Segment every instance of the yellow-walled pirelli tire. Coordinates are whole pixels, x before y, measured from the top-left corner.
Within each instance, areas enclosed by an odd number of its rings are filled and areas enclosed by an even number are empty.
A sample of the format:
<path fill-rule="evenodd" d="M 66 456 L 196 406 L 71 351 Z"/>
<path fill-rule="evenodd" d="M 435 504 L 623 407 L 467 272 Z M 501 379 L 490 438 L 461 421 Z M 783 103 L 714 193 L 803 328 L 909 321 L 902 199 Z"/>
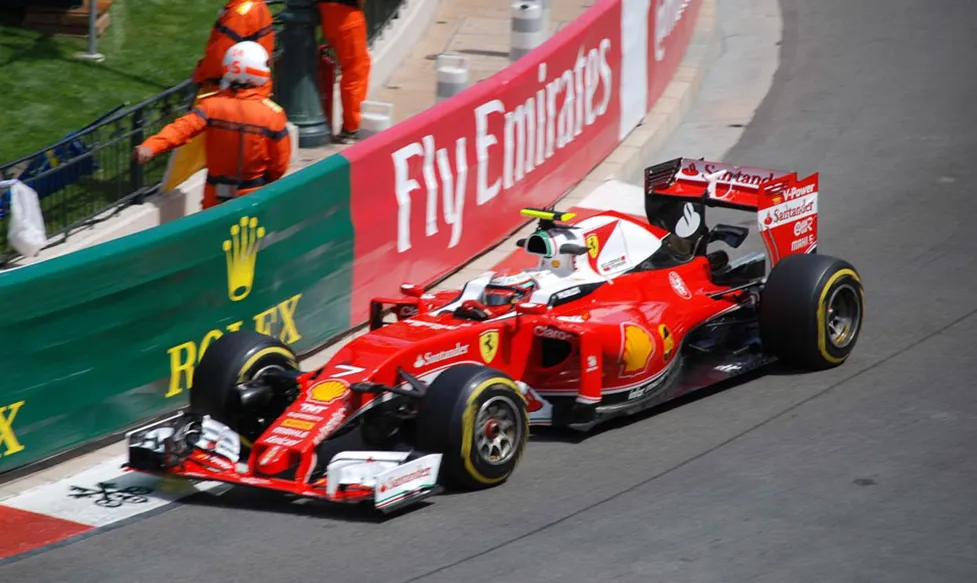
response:
<path fill-rule="evenodd" d="M 254 387 L 246 391 L 241 390 L 240 385 L 252 380 L 261 373 L 272 368 L 283 370 L 299 370 L 297 359 L 292 350 L 275 338 L 252 331 L 238 331 L 225 334 L 208 346 L 199 364 L 194 369 L 190 392 L 190 413 L 200 415 L 208 415 L 231 428 L 247 440 L 252 441 L 257 438 L 268 424 L 280 415 L 289 404 L 290 399 L 270 387 Z"/>
<path fill-rule="evenodd" d="M 864 319 L 864 291 L 859 275 L 852 265 L 843 260 L 824 255 L 798 254 L 786 257 L 774 266 L 761 293 L 759 312 L 761 341 L 765 351 L 773 354 L 790 366 L 816 370 L 831 368 L 842 364 L 850 355 L 860 334 Z"/>
<path fill-rule="evenodd" d="M 447 486 L 462 489 L 483 489 L 502 484 L 510 477 L 523 455 L 529 435 L 529 420 L 526 401 L 514 382 L 501 372 L 480 365 L 465 364 L 450 368 L 439 375 L 430 385 L 420 404 L 416 421 L 416 446 L 420 451 L 443 454 L 439 482 Z"/>

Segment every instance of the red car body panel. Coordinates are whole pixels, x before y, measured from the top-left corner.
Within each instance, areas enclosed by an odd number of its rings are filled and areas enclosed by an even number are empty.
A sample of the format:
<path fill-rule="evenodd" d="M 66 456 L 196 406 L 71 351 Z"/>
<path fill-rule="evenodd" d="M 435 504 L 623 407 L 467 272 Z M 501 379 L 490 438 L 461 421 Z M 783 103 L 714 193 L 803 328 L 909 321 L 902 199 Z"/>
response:
<path fill-rule="evenodd" d="M 339 492 L 321 476 L 320 446 L 354 419 L 360 418 L 377 404 L 431 381 L 448 368 L 468 362 L 496 369 L 515 380 L 526 399 L 531 424 L 554 424 L 557 414 L 583 406 L 634 412 L 767 363 L 764 354 L 720 355 L 695 370 L 684 366 L 683 348 L 709 324 L 753 308 L 762 272 L 790 253 L 813 253 L 817 244 L 817 174 L 799 181 L 796 174 L 681 158 L 646 170 L 646 221 L 614 211 L 589 214 L 574 224 L 555 222 L 566 217 L 541 218 L 540 228 L 520 244 L 536 264 L 527 270 L 538 284 L 532 295 L 511 306 L 491 307 L 479 302 L 492 273 L 470 280 L 462 290 L 431 293 L 404 283 L 401 296 L 371 300 L 370 331 L 348 342 L 321 368 L 298 376 L 299 396 L 251 445 L 245 468 L 235 466 L 222 457 L 197 451 L 168 473 L 263 487 L 338 501 L 353 501 L 374 496 L 382 489 L 418 479 L 435 466 L 405 467 L 403 475 L 389 477 L 389 484 L 366 487 L 353 484 Z M 740 285 L 717 279 L 717 264 L 703 249 L 715 232 L 706 230 L 704 215 L 706 205 L 755 211 L 769 266 L 754 258 Z M 726 226 L 734 247 L 745 237 L 745 229 Z M 291 479 L 273 477 L 297 467 Z M 533 210 L 531 216 L 545 216 L 548 211 Z M 669 254 L 684 254 L 680 260 L 669 260 Z"/>

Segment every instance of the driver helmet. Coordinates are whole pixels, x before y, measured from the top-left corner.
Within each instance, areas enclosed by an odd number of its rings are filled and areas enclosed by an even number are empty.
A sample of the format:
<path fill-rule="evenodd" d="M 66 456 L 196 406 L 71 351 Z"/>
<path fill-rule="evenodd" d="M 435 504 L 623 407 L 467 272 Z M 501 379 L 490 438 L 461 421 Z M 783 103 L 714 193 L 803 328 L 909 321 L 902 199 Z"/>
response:
<path fill-rule="evenodd" d="M 504 269 L 494 273 L 492 278 L 486 288 L 484 294 L 483 304 L 487 306 L 506 306 L 526 300 L 539 288 L 535 279 L 527 273 L 518 270 Z"/>

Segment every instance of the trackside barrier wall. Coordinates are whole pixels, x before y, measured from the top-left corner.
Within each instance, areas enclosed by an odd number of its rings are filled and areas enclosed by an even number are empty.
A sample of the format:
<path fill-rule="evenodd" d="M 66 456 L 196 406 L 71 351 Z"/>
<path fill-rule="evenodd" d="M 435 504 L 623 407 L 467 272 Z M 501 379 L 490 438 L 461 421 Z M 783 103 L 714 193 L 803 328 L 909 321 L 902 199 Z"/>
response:
<path fill-rule="evenodd" d="M 251 195 L 203 213 L 47 261 L 4 272 L 0 277 L 0 437 L 0 471 L 6 471 L 103 437 L 142 420 L 186 405 L 191 372 L 207 345 L 227 330 L 256 329 L 279 337 L 302 353 L 347 329 L 351 293 L 353 238 L 349 209 L 349 174 L 346 159 L 335 156 Z"/>
<path fill-rule="evenodd" d="M 543 44 L 500 73 L 364 142 L 343 151 L 351 166 L 352 214 L 356 234 L 351 322 L 364 321 L 370 296 L 396 294 L 400 283 L 431 284 L 504 238 L 526 222 L 519 214 L 520 207 L 550 205 L 587 176 L 632 131 L 660 97 L 684 55 L 698 14 L 700 0 L 598 0 L 597 4 Z"/>
<path fill-rule="evenodd" d="M 206 347 L 226 331 L 250 328 L 278 336 L 301 354 L 365 320 L 370 296 L 393 294 L 404 280 L 429 285 L 485 250 L 525 223 L 519 208 L 551 204 L 584 178 L 631 132 L 660 97 L 686 51 L 701 0 L 600 0 L 587 12 L 509 68 L 397 126 L 246 197 L 211 210 L 60 257 L 0 273 L 0 473 L 79 446 L 185 405 L 192 371 Z"/>

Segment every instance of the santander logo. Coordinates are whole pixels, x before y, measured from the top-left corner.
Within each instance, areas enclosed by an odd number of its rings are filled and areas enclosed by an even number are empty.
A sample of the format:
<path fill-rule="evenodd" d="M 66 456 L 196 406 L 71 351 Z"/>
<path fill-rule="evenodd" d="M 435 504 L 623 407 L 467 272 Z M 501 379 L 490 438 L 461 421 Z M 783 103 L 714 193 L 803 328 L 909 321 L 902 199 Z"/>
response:
<path fill-rule="evenodd" d="M 456 342 L 455 347 L 450 349 L 438 352 L 428 352 L 422 355 L 418 355 L 414 363 L 414 368 L 420 368 L 438 362 L 466 354 L 468 353 L 470 346 L 461 344 L 460 342 Z"/>

